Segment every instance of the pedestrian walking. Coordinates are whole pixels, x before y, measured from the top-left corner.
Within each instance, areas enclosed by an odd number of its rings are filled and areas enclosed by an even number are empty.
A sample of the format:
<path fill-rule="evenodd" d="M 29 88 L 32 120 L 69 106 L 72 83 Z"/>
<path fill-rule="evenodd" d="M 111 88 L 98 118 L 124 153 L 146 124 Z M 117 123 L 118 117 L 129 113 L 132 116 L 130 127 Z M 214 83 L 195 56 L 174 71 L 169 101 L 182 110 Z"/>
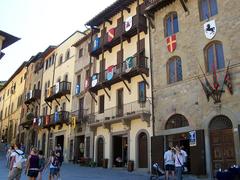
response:
<path fill-rule="evenodd" d="M 32 148 L 32 149 L 29 156 L 27 161 L 27 165 L 26 168 L 25 173 L 29 178 L 29 180 L 36 180 L 38 175 L 39 169 L 39 161 L 38 152 L 36 148 Z"/>
<path fill-rule="evenodd" d="M 174 155 L 175 163 L 175 170 L 176 180 L 182 180 L 183 165 L 184 161 L 184 156 L 181 152 L 180 148 L 177 146 L 174 148 L 175 152 L 175 157 Z"/>
<path fill-rule="evenodd" d="M 15 150 L 11 153 L 10 170 L 8 180 L 20 180 L 22 172 L 23 167 L 23 163 L 26 161 L 24 151 L 23 153 L 20 149 L 20 144 L 17 144 L 14 146 Z"/>
<path fill-rule="evenodd" d="M 11 155 L 14 150 L 14 146 L 12 146 L 14 145 L 10 146 L 6 153 L 6 161 L 7 159 L 6 163 L 6 167 L 9 168 L 10 167 L 11 157 L 12 159 Z"/>
<path fill-rule="evenodd" d="M 43 154 L 43 152 L 41 149 L 38 154 L 39 156 L 39 167 L 38 180 L 42 180 L 42 173 L 44 169 L 45 165 L 45 158 Z"/>
<path fill-rule="evenodd" d="M 59 154 L 58 152 L 56 156 L 55 152 L 53 150 L 52 152 L 47 164 L 46 163 L 45 170 L 50 164 L 50 167 L 49 180 L 53 180 L 58 177 L 59 170 L 60 166 L 60 161 L 59 157 L 57 155 L 60 155 Z"/>
<path fill-rule="evenodd" d="M 174 153 L 172 148 L 170 146 L 167 151 L 164 153 L 164 157 L 165 171 L 165 180 L 168 180 L 170 175 L 173 177 L 175 176 L 174 173 L 175 168 L 174 163 Z"/>

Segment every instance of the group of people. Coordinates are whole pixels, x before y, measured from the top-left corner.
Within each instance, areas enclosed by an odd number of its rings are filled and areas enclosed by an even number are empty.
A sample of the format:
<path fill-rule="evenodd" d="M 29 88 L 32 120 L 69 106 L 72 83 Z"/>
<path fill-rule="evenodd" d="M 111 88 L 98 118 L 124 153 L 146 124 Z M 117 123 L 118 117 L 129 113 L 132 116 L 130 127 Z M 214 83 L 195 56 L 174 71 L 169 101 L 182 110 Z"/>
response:
<path fill-rule="evenodd" d="M 20 147 L 23 147 L 19 144 L 15 144 L 15 145 L 10 147 L 7 151 L 7 166 L 9 169 L 9 173 L 8 180 L 20 180 L 22 172 L 23 170 L 27 176 L 28 176 L 29 180 L 42 180 L 42 175 L 43 171 L 49 167 L 50 168 L 49 173 L 49 180 L 53 180 L 60 179 L 60 170 L 63 160 L 62 149 L 60 145 L 59 145 L 54 148 L 56 149 L 51 152 L 51 155 L 47 161 L 44 156 L 43 151 L 39 150 L 38 149 L 33 147 L 30 152 L 28 156 L 26 156 L 24 150 Z"/>
<path fill-rule="evenodd" d="M 174 177 L 175 177 L 176 180 L 182 180 L 182 173 L 186 167 L 187 158 L 187 154 L 183 146 L 180 147 L 176 146 L 174 147 L 169 147 L 167 151 L 164 153 L 165 171 L 165 180 L 168 180 L 170 175 Z"/>

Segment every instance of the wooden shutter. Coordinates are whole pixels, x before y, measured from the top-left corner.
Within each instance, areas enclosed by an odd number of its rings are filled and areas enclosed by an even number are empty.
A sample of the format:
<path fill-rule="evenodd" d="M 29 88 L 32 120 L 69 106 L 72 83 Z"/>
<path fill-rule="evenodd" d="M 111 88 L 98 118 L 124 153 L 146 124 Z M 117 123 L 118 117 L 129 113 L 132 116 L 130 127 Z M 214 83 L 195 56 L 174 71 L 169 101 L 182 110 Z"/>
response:
<path fill-rule="evenodd" d="M 100 81 L 104 81 L 105 77 L 105 59 L 102 59 L 100 62 L 100 72 L 99 70 L 100 74 Z"/>
<path fill-rule="evenodd" d="M 142 14 L 144 14 L 145 8 L 145 4 L 144 3 L 140 4 L 137 8 L 136 7 L 137 13 Z"/>
<path fill-rule="evenodd" d="M 205 175 L 206 173 L 206 167 L 205 162 L 206 164 L 205 155 L 205 145 L 204 134 L 204 130 L 198 130 L 196 131 L 197 145 L 195 146 L 190 147 L 190 153 L 191 157 L 190 161 L 191 165 L 191 170 L 192 174 L 199 175 Z"/>
<path fill-rule="evenodd" d="M 123 59 L 123 50 L 119 50 L 117 53 L 117 68 L 120 68 L 121 70 Z"/>
<path fill-rule="evenodd" d="M 121 17 L 117 19 L 117 25 L 116 32 L 116 36 L 119 35 L 119 37 L 122 32 L 123 28 L 123 18 Z"/>
<path fill-rule="evenodd" d="M 152 164 L 155 163 L 159 163 L 160 165 L 160 167 L 164 167 L 164 136 L 155 136 L 151 137 L 151 154 Z"/>
<path fill-rule="evenodd" d="M 138 49 L 139 47 L 138 52 L 141 52 L 145 50 L 145 39 L 144 38 L 139 41 L 138 42 Z"/>

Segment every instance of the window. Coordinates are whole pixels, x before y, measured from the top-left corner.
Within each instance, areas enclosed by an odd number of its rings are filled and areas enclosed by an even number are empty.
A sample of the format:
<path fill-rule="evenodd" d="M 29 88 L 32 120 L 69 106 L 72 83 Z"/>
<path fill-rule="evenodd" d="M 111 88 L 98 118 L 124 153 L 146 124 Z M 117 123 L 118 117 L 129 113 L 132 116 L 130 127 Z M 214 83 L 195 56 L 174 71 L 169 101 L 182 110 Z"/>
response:
<path fill-rule="evenodd" d="M 145 102 L 146 100 L 146 85 L 144 81 L 140 82 L 138 84 L 138 101 L 141 102 Z"/>
<path fill-rule="evenodd" d="M 184 127 L 189 126 L 188 120 L 182 115 L 180 114 L 175 114 L 171 116 L 168 120 L 165 126 L 165 129 L 171 129 Z"/>
<path fill-rule="evenodd" d="M 61 65 L 63 61 L 63 59 L 62 54 L 59 59 L 59 65 Z"/>
<path fill-rule="evenodd" d="M 83 48 L 79 49 L 79 57 L 80 59 L 83 55 Z"/>
<path fill-rule="evenodd" d="M 171 36 L 171 35 L 176 33 L 179 32 L 178 21 L 178 17 L 176 12 L 172 12 L 170 13 L 165 17 L 164 21 L 165 33 L 165 37 Z"/>
<path fill-rule="evenodd" d="M 224 57 L 222 43 L 218 41 L 216 41 L 211 43 L 204 48 L 205 58 L 205 60 L 207 72 L 212 72 L 214 65 L 216 68 L 217 69 L 221 69 L 225 67 Z"/>
<path fill-rule="evenodd" d="M 212 16 L 216 15 L 218 12 L 217 4 L 216 0 L 200 0 L 199 6 L 200 12 L 200 16 L 201 20 L 203 20 L 207 19 Z"/>
<path fill-rule="evenodd" d="M 104 95 L 101 95 L 99 98 L 99 114 L 104 113 Z"/>
<path fill-rule="evenodd" d="M 70 57 L 70 50 L 68 50 L 66 54 L 65 61 L 69 59 Z"/>
<path fill-rule="evenodd" d="M 174 57 L 170 59 L 169 60 L 167 64 L 168 81 L 168 83 L 173 83 L 179 81 L 183 80 L 182 79 L 182 70 L 181 59 L 178 57 Z"/>

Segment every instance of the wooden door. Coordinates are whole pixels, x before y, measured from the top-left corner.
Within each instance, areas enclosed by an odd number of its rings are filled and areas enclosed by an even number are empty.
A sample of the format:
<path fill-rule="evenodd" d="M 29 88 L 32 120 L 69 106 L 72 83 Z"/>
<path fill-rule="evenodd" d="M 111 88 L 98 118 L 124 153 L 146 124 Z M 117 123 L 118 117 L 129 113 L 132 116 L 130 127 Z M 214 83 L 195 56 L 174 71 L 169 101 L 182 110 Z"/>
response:
<path fill-rule="evenodd" d="M 210 141 L 212 160 L 212 169 L 214 170 L 218 170 L 219 168 L 224 169 L 228 169 L 230 166 L 235 164 L 236 163 L 234 146 L 234 142 L 232 129 L 219 129 L 215 130 L 210 130 Z"/>
<path fill-rule="evenodd" d="M 164 167 L 164 158 L 163 160 L 164 154 L 164 136 L 152 136 L 151 139 L 151 156 L 152 164 L 156 163 L 160 164 L 160 167 Z"/>
<path fill-rule="evenodd" d="M 99 138 L 97 142 L 97 164 L 99 167 L 103 165 L 103 159 L 104 155 L 103 157 L 104 149 L 104 142 L 103 138 Z"/>
<path fill-rule="evenodd" d="M 139 147 L 138 154 L 139 164 L 139 168 L 148 168 L 148 144 L 147 137 L 146 133 L 140 133 L 139 137 L 138 138 L 139 145 L 138 149 Z"/>
<path fill-rule="evenodd" d="M 191 146 L 190 149 L 190 153 L 189 155 L 191 168 L 188 170 L 190 170 L 192 174 L 199 175 L 204 175 L 206 174 L 205 155 L 205 145 L 204 134 L 204 130 L 197 130 L 196 133 L 197 145 L 195 146 Z"/>
<path fill-rule="evenodd" d="M 123 107 L 123 88 L 119 89 L 117 91 L 117 116 L 119 117 L 123 116 L 123 110 L 124 112 Z"/>

